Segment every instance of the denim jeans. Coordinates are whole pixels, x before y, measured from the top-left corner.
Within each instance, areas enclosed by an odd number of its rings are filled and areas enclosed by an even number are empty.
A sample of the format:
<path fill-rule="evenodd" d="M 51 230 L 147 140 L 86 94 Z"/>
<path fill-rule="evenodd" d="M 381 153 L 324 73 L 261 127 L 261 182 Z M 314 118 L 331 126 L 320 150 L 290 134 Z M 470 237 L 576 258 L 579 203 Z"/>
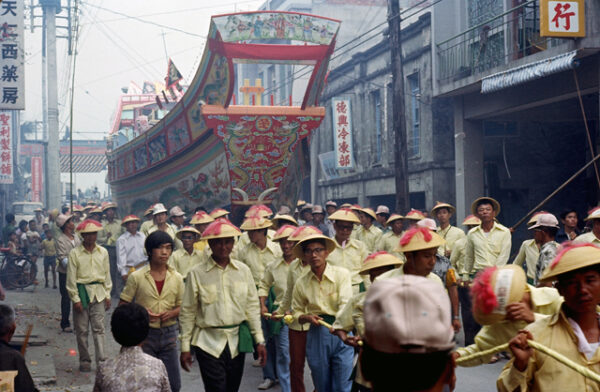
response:
<path fill-rule="evenodd" d="M 315 389 L 319 392 L 350 392 L 352 385 L 351 377 L 354 352 L 353 348 L 344 344 L 337 336 L 331 334 L 326 327 L 311 325 L 307 335 L 306 356 L 310 368 Z"/>
<path fill-rule="evenodd" d="M 178 392 L 181 387 L 181 382 L 179 366 L 179 353 L 177 347 L 178 328 L 176 324 L 172 326 L 160 328 L 150 328 L 148 336 L 141 347 L 145 353 L 161 360 L 165 366 L 167 371 L 172 392 Z"/>
<path fill-rule="evenodd" d="M 276 366 L 279 382 L 282 392 L 291 392 L 290 379 L 290 362 L 289 343 L 288 326 L 284 325 L 281 329 L 279 335 L 274 336 L 274 340 L 276 349 Z"/>

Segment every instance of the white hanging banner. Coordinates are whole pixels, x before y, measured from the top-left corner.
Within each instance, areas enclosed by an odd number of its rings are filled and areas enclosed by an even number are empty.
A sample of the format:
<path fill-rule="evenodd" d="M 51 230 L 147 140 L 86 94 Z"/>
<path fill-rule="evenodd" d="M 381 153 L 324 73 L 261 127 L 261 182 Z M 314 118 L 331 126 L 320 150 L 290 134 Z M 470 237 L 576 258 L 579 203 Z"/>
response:
<path fill-rule="evenodd" d="M 333 98 L 332 97 L 333 125 L 336 159 L 336 169 L 350 169 L 354 166 L 352 150 L 352 127 L 350 101 L 349 99 Z"/>
<path fill-rule="evenodd" d="M 25 93 L 24 80 L 25 76 L 24 61 L 24 0 L 2 0 L 0 3 L 0 109 L 11 110 L 25 110 Z"/>

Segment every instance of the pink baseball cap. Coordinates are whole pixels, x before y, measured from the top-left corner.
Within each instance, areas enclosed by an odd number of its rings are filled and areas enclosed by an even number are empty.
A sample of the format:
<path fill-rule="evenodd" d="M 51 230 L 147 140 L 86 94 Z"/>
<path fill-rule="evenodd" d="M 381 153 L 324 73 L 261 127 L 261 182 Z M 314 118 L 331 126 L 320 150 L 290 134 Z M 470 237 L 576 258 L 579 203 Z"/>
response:
<path fill-rule="evenodd" d="M 387 353 L 400 353 L 404 352 L 421 353 L 451 350 L 455 345 L 453 340 L 454 334 L 451 323 L 451 311 L 449 298 L 443 286 L 436 282 L 423 277 L 412 275 L 403 275 L 398 277 L 376 280 L 368 290 L 364 306 L 365 338 L 370 347 L 377 351 Z"/>

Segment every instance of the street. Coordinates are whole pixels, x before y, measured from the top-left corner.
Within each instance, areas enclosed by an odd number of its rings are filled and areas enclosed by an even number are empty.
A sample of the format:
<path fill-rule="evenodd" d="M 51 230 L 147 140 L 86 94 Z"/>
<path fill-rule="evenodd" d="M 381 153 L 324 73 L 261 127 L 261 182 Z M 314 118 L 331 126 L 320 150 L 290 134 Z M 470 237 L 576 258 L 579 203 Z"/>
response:
<path fill-rule="evenodd" d="M 21 291 L 8 291 L 6 302 L 15 308 L 17 313 L 17 335 L 23 335 L 29 323 L 34 325 L 31 342 L 26 354 L 27 364 L 39 389 L 45 391 L 58 391 L 87 392 L 92 390 L 95 372 L 81 373 L 78 369 L 77 347 L 74 333 L 61 333 L 59 326 L 60 315 L 59 310 L 59 291 L 51 288 L 44 288 L 40 285 L 33 291 L 31 287 Z M 473 392 L 495 391 L 495 381 L 506 361 L 502 360 L 495 364 L 469 368 L 458 368 L 456 391 Z M 259 368 L 252 367 L 252 357 L 247 355 L 244 375 L 240 392 L 257 391 L 257 386 L 262 380 L 262 374 Z M 197 365 L 195 362 L 191 373 L 182 372 L 182 392 L 203 391 L 202 382 Z M 110 330 L 110 317 L 107 313 L 106 321 L 106 352 L 109 357 L 113 357 L 118 352 L 119 346 L 113 339 Z M 307 365 L 305 373 L 305 384 L 308 391 L 313 390 Z M 36 345 L 44 340 L 48 340 L 45 345 Z M 281 389 L 277 386 L 270 391 L 278 391 Z M 458 340 L 462 341 L 462 334 L 458 334 Z"/>

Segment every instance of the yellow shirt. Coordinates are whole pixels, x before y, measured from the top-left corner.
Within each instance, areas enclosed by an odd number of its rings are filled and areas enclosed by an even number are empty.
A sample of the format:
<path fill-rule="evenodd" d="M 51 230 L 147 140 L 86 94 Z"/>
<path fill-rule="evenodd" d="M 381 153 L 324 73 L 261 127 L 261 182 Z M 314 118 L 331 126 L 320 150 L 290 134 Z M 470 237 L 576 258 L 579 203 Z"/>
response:
<path fill-rule="evenodd" d="M 301 260 L 297 259 L 290 264 L 286 281 L 286 289 L 283 298 L 279 307 L 278 313 L 283 313 L 291 310 L 292 295 L 295 284 L 302 275 L 310 271 L 310 265 L 302 265 Z M 305 331 L 310 328 L 310 324 L 300 324 L 295 318 L 292 323 L 288 325 L 289 328 L 296 331 Z"/>
<path fill-rule="evenodd" d="M 159 295 L 155 282 L 150 272 L 150 266 L 147 265 L 129 275 L 127 282 L 120 296 L 121 299 L 127 302 L 131 302 L 135 299 L 136 303 L 157 314 L 172 310 L 181 306 L 184 289 L 183 279 L 181 275 L 176 271 L 172 267 L 168 266 L 162 290 Z M 159 321 L 150 322 L 150 327 L 155 328 L 168 327 L 177 323 L 177 317 L 163 322 Z"/>
<path fill-rule="evenodd" d="M 249 268 L 244 264 L 236 260 L 231 259 L 228 265 L 223 269 L 211 258 L 204 263 L 190 271 L 186 280 L 182 306 L 180 315 L 181 339 L 181 352 L 189 352 L 191 344 L 218 358 L 228 343 L 232 358 L 238 356 L 238 340 L 239 328 L 217 328 L 220 327 L 237 325 L 247 320 L 256 343 L 263 343 L 264 339 L 261 328 L 260 309 L 256 288 Z"/>
<path fill-rule="evenodd" d="M 275 300 L 275 305 L 279 306 L 284 296 L 287 285 L 287 279 L 291 264 L 286 263 L 282 257 L 278 260 L 271 263 L 266 266 L 262 279 L 259 283 L 258 292 L 259 297 L 268 297 L 270 288 L 273 287 L 276 299 Z"/>
<path fill-rule="evenodd" d="M 575 243 L 591 243 L 595 245 L 600 245 L 600 241 L 592 231 L 585 233 L 578 236 L 572 241 Z"/>
<path fill-rule="evenodd" d="M 203 252 L 194 249 L 191 255 L 184 249 L 178 249 L 173 252 L 170 257 L 168 262 L 169 266 L 173 267 L 185 280 L 190 270 L 200 263 L 205 260 L 205 256 Z"/>
<path fill-rule="evenodd" d="M 334 329 L 341 329 L 347 331 L 352 331 L 354 328 L 359 336 L 364 336 L 365 326 L 364 327 L 363 308 L 366 296 L 366 292 L 362 292 L 352 296 L 351 298 L 337 315 L 336 321 L 333 325 Z"/>
<path fill-rule="evenodd" d="M 514 360 L 508 361 L 497 381 L 497 390 L 502 392 L 519 390 L 523 392 L 530 391 L 534 392 L 557 391 L 581 391 L 600 392 L 600 384 L 588 379 L 561 363 L 534 349 L 527 368 L 524 372 L 519 372 L 513 365 Z M 562 309 L 553 315 L 539 320 L 531 324 L 526 328 L 532 332 L 534 340 L 560 353 L 566 357 L 596 373 L 600 373 L 600 350 L 596 350 L 592 359 L 588 360 L 584 354 L 579 351 L 577 344 L 578 340 Z"/>
<path fill-rule="evenodd" d="M 525 262 L 527 269 L 527 278 L 535 279 L 537 260 L 538 262 L 539 254 L 540 250 L 534 239 L 530 239 L 522 242 L 518 253 L 513 263 L 514 264 L 522 267 L 524 262 Z"/>
<path fill-rule="evenodd" d="M 43 255 L 46 256 L 56 256 L 56 245 L 54 240 L 52 238 L 51 240 L 45 239 L 44 241 L 43 239 L 41 246 L 43 250 Z"/>
<path fill-rule="evenodd" d="M 480 225 L 470 230 L 467 236 L 467 241 L 465 251 L 465 261 L 464 268 L 465 274 L 473 274 L 487 267 L 504 265 L 508 262 L 511 246 L 511 234 L 509 229 L 498 223 L 494 222 L 492 229 L 487 233 L 484 232 Z M 464 276 L 465 281 L 470 277 Z"/>
<path fill-rule="evenodd" d="M 462 276 L 464 273 L 464 264 L 466 241 L 466 236 L 454 242 L 454 247 L 452 251 L 450 259 L 452 267 L 456 270 L 458 274 Z"/>
<path fill-rule="evenodd" d="M 96 244 L 91 253 L 81 244 L 70 251 L 68 258 L 66 288 L 70 298 L 73 303 L 81 302 L 77 287 L 78 283 L 87 285 L 85 286 L 90 302 L 96 301 L 100 302 L 110 297 L 110 293 L 112 286 L 108 253 L 106 249 Z M 101 284 L 89 284 L 94 282 L 101 282 Z"/>
<path fill-rule="evenodd" d="M 495 324 L 483 326 L 474 339 L 474 344 L 464 347 L 457 348 L 457 352 L 463 357 L 472 354 L 483 351 L 507 342 L 515 336 L 519 330 L 526 328 L 528 324 L 523 320 L 513 321 L 505 320 Z M 555 288 L 536 288 L 528 285 L 531 296 L 532 310 L 535 314 L 536 321 L 549 315 L 559 312 L 563 299 Z M 488 363 L 493 355 L 491 355 L 460 363 L 460 366 L 469 367 Z"/>
<path fill-rule="evenodd" d="M 383 234 L 379 239 L 375 247 L 376 251 L 385 251 L 399 258 L 404 261 L 406 261 L 404 254 L 398 250 L 399 246 L 400 240 L 404 232 L 397 235 L 392 230 Z"/>
<path fill-rule="evenodd" d="M 355 238 L 360 241 L 364 243 L 367 249 L 369 254 L 375 252 L 377 242 L 383 233 L 381 229 L 377 228 L 375 225 L 371 225 L 368 229 L 361 225 L 356 230 Z"/>
<path fill-rule="evenodd" d="M 97 242 L 101 245 L 110 246 L 116 246 L 116 242 L 119 236 L 124 233 L 124 229 L 121 225 L 121 220 L 115 219 L 110 223 L 106 220 L 102 221 L 103 228 L 98 234 Z M 110 236 L 107 234 L 110 233 Z"/>
<path fill-rule="evenodd" d="M 167 223 L 165 232 L 173 239 L 175 245 L 174 249 L 183 249 L 183 245 L 181 241 L 176 236 L 176 230 L 173 225 Z M 157 226 L 152 223 L 152 224 L 146 227 L 144 232 L 143 230 L 142 233 L 147 237 L 153 232 L 158 230 L 158 226 Z"/>
<path fill-rule="evenodd" d="M 380 275 L 376 278 L 376 280 L 383 279 L 387 279 L 396 277 L 404 275 L 403 267 L 399 267 L 386 272 Z M 446 288 L 445 284 L 444 283 L 439 276 L 438 276 L 432 272 L 427 275 L 426 278 L 438 283 L 443 287 Z"/>
<path fill-rule="evenodd" d="M 343 308 L 352 296 L 351 278 L 349 272 L 344 268 L 328 264 L 327 262 L 321 282 L 311 270 L 303 274 L 294 286 L 292 297 L 292 303 L 293 315 L 296 320 L 303 314 L 320 315 L 324 314 L 327 315 L 336 316 Z"/>
<path fill-rule="evenodd" d="M 336 242 L 336 248 L 328 255 L 327 260 L 328 264 L 346 268 L 351 274 L 352 285 L 358 285 L 368 278 L 359 275 L 362 264 L 368 255 L 368 251 L 365 245 L 361 241 L 350 238 L 346 243 L 344 248 L 333 238 L 334 242 Z"/>
<path fill-rule="evenodd" d="M 194 249 L 199 250 L 197 251 L 202 251 L 206 248 L 208 247 L 208 241 L 206 240 L 201 239 L 194 243 Z"/>
<path fill-rule="evenodd" d="M 143 222 L 140 227 L 139 230 L 141 232 L 146 236 L 147 236 L 148 230 L 150 227 L 154 225 L 153 220 L 151 219 Z"/>
<path fill-rule="evenodd" d="M 466 237 L 466 235 L 463 230 L 451 225 L 442 230 L 438 226 L 437 232 L 440 236 L 446 240 L 446 243 L 438 248 L 438 253 L 445 256 L 445 252 L 449 250 L 450 252 L 454 252 L 454 244 L 460 239 Z"/>
<path fill-rule="evenodd" d="M 267 239 L 265 248 L 261 250 L 254 243 L 250 243 L 244 248 L 239 250 L 236 254 L 238 260 L 246 264 L 250 269 L 256 285 L 257 287 L 259 285 L 263 277 L 265 269 L 267 265 L 278 260 L 282 257 L 282 251 L 278 244 L 275 243 L 269 239 Z"/>

